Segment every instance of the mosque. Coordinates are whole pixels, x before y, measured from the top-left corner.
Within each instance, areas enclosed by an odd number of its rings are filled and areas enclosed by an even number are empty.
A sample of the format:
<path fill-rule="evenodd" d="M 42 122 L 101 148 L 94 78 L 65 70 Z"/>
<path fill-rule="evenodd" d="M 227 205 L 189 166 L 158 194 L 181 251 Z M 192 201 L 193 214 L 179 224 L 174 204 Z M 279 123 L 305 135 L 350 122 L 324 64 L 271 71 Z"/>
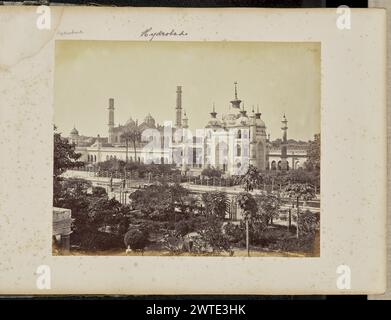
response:
<path fill-rule="evenodd" d="M 271 141 L 265 124 L 258 109 L 247 113 L 242 102 L 238 97 L 237 83 L 235 81 L 234 97 L 230 102 L 229 112 L 219 117 L 213 106 L 210 116 L 202 130 L 197 130 L 197 135 L 193 136 L 189 129 L 189 119 L 182 107 L 182 87 L 178 85 L 176 91 L 175 124 L 168 122 L 163 125 L 157 123 L 150 113 L 142 122 L 129 118 L 124 125 L 115 126 L 114 117 L 115 108 L 113 98 L 109 98 L 108 111 L 108 137 L 89 137 L 80 135 L 75 126 L 67 139 L 76 146 L 76 151 L 82 155 L 81 161 L 92 164 L 114 159 L 147 163 L 175 163 L 185 174 L 199 174 L 205 168 L 209 167 L 218 169 L 227 175 L 242 174 L 250 164 L 261 170 L 292 170 L 300 168 L 306 162 L 308 142 L 288 140 L 287 136 L 288 126 L 288 120 L 284 114 L 282 118 L 281 138 Z"/>

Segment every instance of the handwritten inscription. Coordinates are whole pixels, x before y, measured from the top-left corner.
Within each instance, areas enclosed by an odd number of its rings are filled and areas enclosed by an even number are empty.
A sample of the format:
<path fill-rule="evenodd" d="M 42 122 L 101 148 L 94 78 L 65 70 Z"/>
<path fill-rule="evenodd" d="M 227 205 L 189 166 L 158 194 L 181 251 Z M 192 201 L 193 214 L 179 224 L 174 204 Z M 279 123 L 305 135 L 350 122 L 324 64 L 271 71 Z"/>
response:
<path fill-rule="evenodd" d="M 174 29 L 168 32 L 166 31 L 153 31 L 153 28 L 151 27 L 141 32 L 140 37 L 147 38 L 148 38 L 149 41 L 151 41 L 155 39 L 155 37 L 177 37 L 186 36 L 189 34 L 184 31 L 183 30 L 179 32 Z"/>
<path fill-rule="evenodd" d="M 70 35 L 74 35 L 83 34 L 83 31 L 81 30 L 70 30 L 68 31 L 59 31 L 58 34 L 62 36 Z"/>

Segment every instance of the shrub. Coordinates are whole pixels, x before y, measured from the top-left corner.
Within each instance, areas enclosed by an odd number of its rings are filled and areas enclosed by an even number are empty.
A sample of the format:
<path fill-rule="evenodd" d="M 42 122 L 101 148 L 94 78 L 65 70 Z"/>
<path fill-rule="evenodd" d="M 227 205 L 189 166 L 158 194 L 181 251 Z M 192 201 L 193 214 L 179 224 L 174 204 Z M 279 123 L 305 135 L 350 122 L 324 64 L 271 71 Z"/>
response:
<path fill-rule="evenodd" d="M 83 230 L 82 233 L 76 233 L 72 234 L 71 239 L 71 245 L 77 245 L 81 250 L 94 251 L 100 251 L 117 249 L 122 247 L 122 237 L 117 235 L 107 233 L 98 231 L 87 230 Z"/>
<path fill-rule="evenodd" d="M 213 177 L 221 177 L 222 173 L 221 171 L 215 168 L 206 168 L 202 170 L 201 174 L 202 176 Z"/>
<path fill-rule="evenodd" d="M 146 246 L 148 245 L 149 241 L 149 234 L 147 230 L 143 229 L 131 229 L 125 234 L 124 238 L 124 242 L 126 247 L 130 247 L 132 250 L 139 251 L 143 251 Z"/>

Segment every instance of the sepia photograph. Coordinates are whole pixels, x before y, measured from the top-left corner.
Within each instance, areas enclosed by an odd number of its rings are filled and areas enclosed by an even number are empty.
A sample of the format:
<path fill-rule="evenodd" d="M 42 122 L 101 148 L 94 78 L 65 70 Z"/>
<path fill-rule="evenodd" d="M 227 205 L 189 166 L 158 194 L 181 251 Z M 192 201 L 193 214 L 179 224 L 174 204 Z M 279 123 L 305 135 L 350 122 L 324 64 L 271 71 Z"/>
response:
<path fill-rule="evenodd" d="M 109 41 L 57 40 L 55 44 L 54 79 L 53 244 L 53 255 L 146 256 L 320 257 L 320 177 L 321 157 L 320 153 L 321 45 L 316 42 L 273 42 Z"/>

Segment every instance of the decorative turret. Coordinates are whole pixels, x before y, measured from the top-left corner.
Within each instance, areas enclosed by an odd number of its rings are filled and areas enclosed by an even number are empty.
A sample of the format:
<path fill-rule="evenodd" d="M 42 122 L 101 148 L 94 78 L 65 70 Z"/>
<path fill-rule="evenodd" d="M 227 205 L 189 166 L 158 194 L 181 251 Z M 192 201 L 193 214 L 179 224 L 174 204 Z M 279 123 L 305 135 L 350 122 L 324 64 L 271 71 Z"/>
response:
<path fill-rule="evenodd" d="M 239 98 L 238 100 L 237 87 L 237 82 L 234 82 L 235 88 L 235 93 L 234 100 L 230 101 L 230 104 L 231 102 L 233 108 L 240 109 L 240 105 L 242 101 Z"/>
<path fill-rule="evenodd" d="M 186 129 L 188 128 L 188 118 L 185 110 L 184 113 L 182 120 L 182 127 Z"/>
<path fill-rule="evenodd" d="M 206 126 L 206 128 L 212 128 L 221 127 L 221 123 L 217 118 L 217 112 L 215 110 L 215 104 L 213 104 L 212 112 L 210 112 L 211 117 Z"/>

